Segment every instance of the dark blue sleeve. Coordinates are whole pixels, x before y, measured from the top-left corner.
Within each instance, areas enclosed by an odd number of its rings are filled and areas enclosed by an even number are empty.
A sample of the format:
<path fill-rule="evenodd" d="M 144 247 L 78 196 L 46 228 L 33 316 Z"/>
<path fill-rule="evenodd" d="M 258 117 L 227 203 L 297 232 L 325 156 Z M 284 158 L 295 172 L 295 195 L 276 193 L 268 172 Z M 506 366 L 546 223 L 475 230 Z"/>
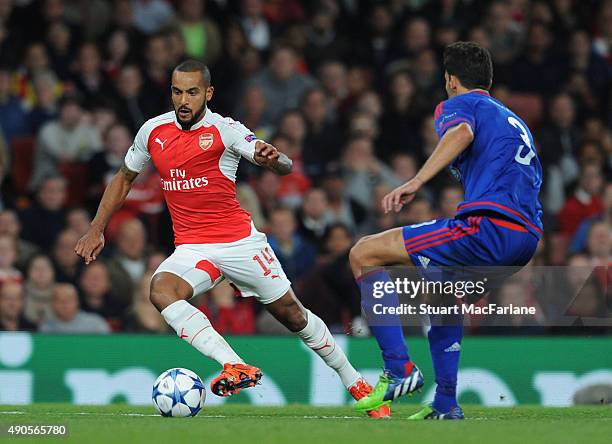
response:
<path fill-rule="evenodd" d="M 472 104 L 462 98 L 458 97 L 440 103 L 436 108 L 434 115 L 436 132 L 441 139 L 447 131 L 450 128 L 464 122 L 470 125 L 473 131 L 475 127 L 475 118 Z"/>

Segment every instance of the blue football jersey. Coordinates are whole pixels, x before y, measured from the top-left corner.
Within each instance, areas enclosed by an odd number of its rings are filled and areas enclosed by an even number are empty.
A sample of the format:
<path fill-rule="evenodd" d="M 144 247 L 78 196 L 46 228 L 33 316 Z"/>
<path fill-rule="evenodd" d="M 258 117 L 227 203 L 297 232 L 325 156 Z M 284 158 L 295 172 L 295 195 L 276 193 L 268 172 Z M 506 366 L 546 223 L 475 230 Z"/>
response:
<path fill-rule="evenodd" d="M 448 129 L 463 122 L 469 124 L 474 134 L 474 141 L 450 165 L 451 173 L 463 184 L 465 199 L 458 207 L 457 215 L 483 209 L 495 211 L 515 220 L 523 225 L 539 238 L 542 233 L 542 208 L 538 197 L 542 181 L 542 168 L 536 152 L 532 136 L 526 124 L 511 110 L 485 92 L 478 91 L 459 95 L 440 103 L 436 108 L 434 116 L 437 133 L 441 139 Z"/>

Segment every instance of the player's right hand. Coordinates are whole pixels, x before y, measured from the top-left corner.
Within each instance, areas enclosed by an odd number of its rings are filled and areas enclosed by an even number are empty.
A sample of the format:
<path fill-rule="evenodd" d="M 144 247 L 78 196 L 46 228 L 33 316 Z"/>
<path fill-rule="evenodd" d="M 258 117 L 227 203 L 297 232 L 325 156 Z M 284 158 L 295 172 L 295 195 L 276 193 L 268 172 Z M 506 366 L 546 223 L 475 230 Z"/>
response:
<path fill-rule="evenodd" d="M 79 239 L 74 249 L 75 253 L 84 259 L 86 265 L 96 260 L 103 248 L 105 243 L 104 235 L 98 228 L 91 227 L 86 234 Z"/>
<path fill-rule="evenodd" d="M 418 179 L 414 178 L 404 184 L 396 188 L 385 196 L 382 201 L 382 207 L 385 213 L 386 214 L 393 210 L 397 213 L 401 210 L 403 206 L 413 200 L 416 194 L 422 185 L 422 182 Z"/>

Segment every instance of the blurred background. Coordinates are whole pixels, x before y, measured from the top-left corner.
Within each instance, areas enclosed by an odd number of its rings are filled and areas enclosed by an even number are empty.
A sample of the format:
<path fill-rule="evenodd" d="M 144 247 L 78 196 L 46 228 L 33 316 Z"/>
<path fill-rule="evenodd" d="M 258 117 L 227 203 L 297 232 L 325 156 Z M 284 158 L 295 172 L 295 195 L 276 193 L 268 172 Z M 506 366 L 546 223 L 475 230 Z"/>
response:
<path fill-rule="evenodd" d="M 241 162 L 237 187 L 239 199 L 269 240 L 302 301 L 326 321 L 334 333 L 369 334 L 360 317 L 359 295 L 348 266 L 347 252 L 360 236 L 399 226 L 453 216 L 463 189 L 445 173 L 434 179 L 412 204 L 396 215 L 383 215 L 379 204 L 383 194 L 412 177 L 437 143 L 432 110 L 445 97 L 441 56 L 444 45 L 459 40 L 474 40 L 491 51 L 495 65 L 492 94 L 518 113 L 532 129 L 544 171 L 543 203 L 545 235 L 531 266 L 560 265 L 607 268 L 612 257 L 612 0 L 533 0 L 388 0 L 233 0 L 0 0 L 0 329 L 64 333 L 171 333 L 147 297 L 150 275 L 173 249 L 172 229 L 153 165 L 139 175 L 125 204 L 108 225 L 106 249 L 98 261 L 86 268 L 72 250 L 87 229 L 108 179 L 118 170 L 138 128 L 149 118 L 170 109 L 169 84 L 172 68 L 187 57 L 203 60 L 210 66 L 215 93 L 210 106 L 213 111 L 235 118 L 294 159 L 294 172 L 284 178 Z M 194 300 L 222 335 L 283 334 L 287 332 L 251 299 L 241 299 L 229 284 L 224 284 Z M 500 330 L 472 327 L 472 334 L 549 334 L 556 330 L 539 326 L 541 317 L 513 320 L 513 325 L 531 328 Z M 601 302 L 611 305 L 608 271 L 590 282 L 585 307 L 601 311 Z M 528 301 L 536 290 L 518 277 L 500 292 L 499 299 Z M 588 333 L 609 333 L 609 328 L 592 329 Z M 564 332 L 585 333 L 584 328 Z"/>

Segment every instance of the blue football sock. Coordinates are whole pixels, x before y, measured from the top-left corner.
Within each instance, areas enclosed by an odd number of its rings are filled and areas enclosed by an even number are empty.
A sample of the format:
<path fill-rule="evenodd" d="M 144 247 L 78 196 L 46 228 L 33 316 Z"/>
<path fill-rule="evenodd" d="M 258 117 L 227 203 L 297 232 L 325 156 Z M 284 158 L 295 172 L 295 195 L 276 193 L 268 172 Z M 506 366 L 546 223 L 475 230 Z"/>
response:
<path fill-rule="evenodd" d="M 456 394 L 457 379 L 463 327 L 460 319 L 456 319 L 451 323 L 455 325 L 433 325 L 435 321 L 432 320 L 432 325 L 428 334 L 429 343 L 435 375 L 435 379 L 437 386 L 433 404 L 433 408 L 440 412 L 445 413 L 449 412 L 451 408 L 458 405 Z"/>
<path fill-rule="evenodd" d="M 382 352 L 385 370 L 389 371 L 393 377 L 402 377 L 406 376 L 407 365 L 410 361 L 399 316 L 385 315 L 384 319 L 379 320 L 382 325 L 372 325 L 372 320 L 370 316 L 370 330 L 375 337 Z M 360 277 L 357 281 L 360 287 L 362 296 L 362 304 L 367 313 L 372 313 L 371 308 L 375 300 L 372 296 L 375 282 L 391 282 L 391 278 L 386 270 L 380 269 L 368 273 Z M 385 306 L 398 306 L 398 298 L 396 292 L 386 293 L 384 297 L 376 299 L 376 303 L 382 304 Z"/>

